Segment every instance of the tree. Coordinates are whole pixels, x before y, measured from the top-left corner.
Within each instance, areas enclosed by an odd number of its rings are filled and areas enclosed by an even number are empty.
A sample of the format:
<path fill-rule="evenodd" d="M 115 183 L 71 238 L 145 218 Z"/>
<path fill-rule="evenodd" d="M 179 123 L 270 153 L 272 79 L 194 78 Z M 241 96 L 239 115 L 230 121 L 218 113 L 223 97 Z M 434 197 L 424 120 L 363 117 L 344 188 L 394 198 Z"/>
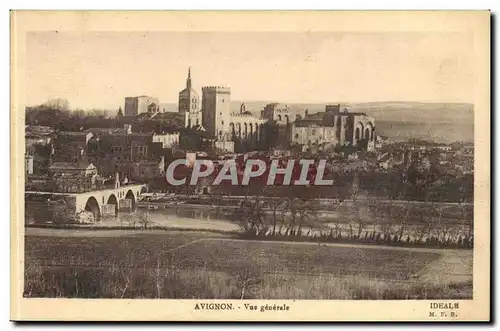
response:
<path fill-rule="evenodd" d="M 123 112 L 121 106 L 120 106 L 118 111 L 117 114 L 118 117 L 122 117 L 123 116 Z"/>
<path fill-rule="evenodd" d="M 68 100 L 60 98 L 56 98 L 47 101 L 43 104 L 42 105 L 43 107 L 59 110 L 69 111 L 69 104 Z"/>
<path fill-rule="evenodd" d="M 231 218 L 236 221 L 240 223 L 245 233 L 255 235 L 263 234 L 265 230 L 263 210 L 263 204 L 260 197 L 254 197 L 253 199 L 245 197 L 236 210 L 232 213 Z"/>
<path fill-rule="evenodd" d="M 136 223 L 140 223 L 143 228 L 143 229 L 147 229 L 147 227 L 151 222 L 149 218 L 149 212 L 147 211 L 144 212 L 140 211 L 134 211 L 136 212 L 128 213 L 121 213 L 120 215 L 120 219 L 125 221 L 131 226 L 135 228 Z"/>
<path fill-rule="evenodd" d="M 294 202 L 289 199 L 284 199 L 283 202 L 280 214 L 280 221 L 281 219 L 280 226 L 278 232 L 281 236 L 283 228 L 285 226 L 286 220 L 286 216 L 287 214 L 291 203 L 293 203 Z"/>
<path fill-rule="evenodd" d="M 459 205 L 461 210 L 461 215 L 466 222 L 467 226 L 466 240 L 470 240 L 473 236 L 474 232 L 474 217 L 473 212 L 474 214 L 473 206 L 468 205 L 464 203 L 460 203 Z"/>
<path fill-rule="evenodd" d="M 263 278 L 258 272 L 253 270 L 249 268 L 245 268 L 241 270 L 237 270 L 230 272 L 236 281 L 240 290 L 240 299 L 245 299 L 248 290 L 252 290 L 256 286 L 263 282 Z"/>
<path fill-rule="evenodd" d="M 369 218 L 370 212 L 368 208 L 364 206 L 360 205 L 358 205 L 355 211 L 356 219 L 355 219 L 357 226 L 357 238 L 360 238 L 363 230 L 366 226 L 367 222 Z"/>
<path fill-rule="evenodd" d="M 269 189 L 264 189 L 267 191 L 268 201 L 268 206 L 270 207 L 272 215 L 272 235 L 276 235 L 276 230 L 278 215 L 278 211 L 279 207 L 283 204 L 282 200 L 276 193 L 276 191 L 274 187 L 270 187 Z"/>
<path fill-rule="evenodd" d="M 393 224 L 392 220 L 389 220 L 385 222 L 381 222 L 380 225 L 381 231 L 383 235 L 383 239 L 386 241 L 388 240 L 393 232 Z"/>
<path fill-rule="evenodd" d="M 359 177 L 357 169 L 354 173 L 354 176 L 351 188 L 351 197 L 354 204 L 357 200 L 357 198 L 359 194 Z"/>
<path fill-rule="evenodd" d="M 432 217 L 426 215 L 426 212 L 424 208 L 415 208 L 419 219 L 419 225 L 416 230 L 417 241 L 422 243 L 423 238 L 426 236 L 430 237 L 432 229 L 433 224 Z"/>
<path fill-rule="evenodd" d="M 332 218 L 333 228 L 333 234 L 337 239 L 337 237 L 341 237 L 341 224 L 339 219 L 338 218 L 334 218 L 333 220 Z"/>
<path fill-rule="evenodd" d="M 365 209 L 359 204 L 357 200 L 359 193 L 359 177 L 357 169 L 354 174 L 353 180 L 351 188 L 351 195 L 355 218 L 349 222 L 350 232 L 351 239 L 354 235 L 353 226 L 356 225 L 358 229 L 358 239 L 361 234 L 362 230 L 365 225 L 365 221 L 363 213 L 364 213 Z"/>
<path fill-rule="evenodd" d="M 261 146 L 266 147 L 266 149 L 277 147 L 280 140 L 279 137 L 279 128 L 278 124 L 274 121 L 267 121 L 264 125 L 263 129 L 265 133 L 264 137 L 266 138 L 261 142 Z"/>
<path fill-rule="evenodd" d="M 150 224 L 149 213 L 149 211 L 145 211 L 147 212 L 143 212 L 139 213 L 139 223 L 142 224 L 143 228 L 143 229 L 147 229 L 148 224 Z"/>
<path fill-rule="evenodd" d="M 67 202 L 64 198 L 60 200 L 50 200 L 47 202 L 49 207 L 52 212 L 52 223 L 56 224 L 71 223 L 75 221 L 76 216 L 74 208 L 69 204 Z"/>
<path fill-rule="evenodd" d="M 303 225 L 307 225 L 311 228 L 314 227 L 313 221 L 317 218 L 317 213 L 318 207 L 316 199 L 307 198 L 303 198 L 298 201 L 297 209 L 298 213 L 299 226 L 298 224 L 297 234 L 300 235 L 302 234 L 302 229 Z"/>
<path fill-rule="evenodd" d="M 438 235 L 438 239 L 441 243 L 446 241 L 449 234 L 448 222 L 446 221 L 443 222 L 442 218 L 444 206 L 442 203 L 436 202 L 438 203 L 432 203 L 432 206 L 433 212 L 437 213 L 437 222 L 436 226 L 438 231 L 439 231 Z"/>

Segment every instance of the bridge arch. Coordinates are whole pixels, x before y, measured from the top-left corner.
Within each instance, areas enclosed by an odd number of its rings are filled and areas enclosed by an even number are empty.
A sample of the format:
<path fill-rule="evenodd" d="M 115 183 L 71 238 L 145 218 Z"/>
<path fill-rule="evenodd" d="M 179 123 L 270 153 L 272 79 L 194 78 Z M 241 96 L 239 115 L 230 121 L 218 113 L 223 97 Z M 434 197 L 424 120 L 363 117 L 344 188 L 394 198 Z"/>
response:
<path fill-rule="evenodd" d="M 98 201 L 97 200 L 94 196 L 92 196 L 88 198 L 86 203 L 85 205 L 85 209 L 86 211 L 90 211 L 93 215 L 94 219 L 94 222 L 99 222 L 101 219 L 101 213 Z"/>
<path fill-rule="evenodd" d="M 108 205 L 113 204 L 111 205 L 115 205 L 115 216 L 118 216 L 118 212 L 119 208 L 117 196 L 116 198 L 115 194 L 112 194 L 108 197 L 106 205 L 107 204 Z"/>
<path fill-rule="evenodd" d="M 132 190 L 130 189 L 126 192 L 125 199 L 127 199 L 131 200 L 131 207 L 133 211 L 135 211 L 136 205 L 136 199 L 134 194 Z"/>

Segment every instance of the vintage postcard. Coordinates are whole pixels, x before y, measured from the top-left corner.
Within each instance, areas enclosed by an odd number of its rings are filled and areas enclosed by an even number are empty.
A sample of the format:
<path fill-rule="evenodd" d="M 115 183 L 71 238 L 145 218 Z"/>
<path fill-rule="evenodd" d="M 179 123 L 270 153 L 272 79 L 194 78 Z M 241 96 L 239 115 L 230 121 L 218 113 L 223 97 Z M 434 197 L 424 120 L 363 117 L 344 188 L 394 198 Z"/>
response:
<path fill-rule="evenodd" d="M 21 321 L 489 321 L 490 315 L 490 17 L 489 11 L 292 11 L 11 11 L 11 166 L 12 172 L 11 267 L 11 320 Z"/>

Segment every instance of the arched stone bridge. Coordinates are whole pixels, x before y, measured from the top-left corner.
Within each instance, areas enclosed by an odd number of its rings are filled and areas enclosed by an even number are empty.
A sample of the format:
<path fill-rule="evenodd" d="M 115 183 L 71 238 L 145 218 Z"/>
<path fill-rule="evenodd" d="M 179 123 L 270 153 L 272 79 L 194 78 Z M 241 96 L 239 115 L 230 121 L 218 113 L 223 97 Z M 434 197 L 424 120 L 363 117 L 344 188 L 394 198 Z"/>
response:
<path fill-rule="evenodd" d="M 137 201 L 141 195 L 146 191 L 146 185 L 142 184 L 131 184 L 121 186 L 117 188 L 111 188 L 78 193 L 65 193 L 49 192 L 27 191 L 25 193 L 26 203 L 37 200 L 54 201 L 63 201 L 66 206 L 76 214 L 84 210 L 92 212 L 95 221 L 99 221 L 104 214 L 112 214 L 117 215 L 120 210 L 131 212 L 135 210 Z"/>

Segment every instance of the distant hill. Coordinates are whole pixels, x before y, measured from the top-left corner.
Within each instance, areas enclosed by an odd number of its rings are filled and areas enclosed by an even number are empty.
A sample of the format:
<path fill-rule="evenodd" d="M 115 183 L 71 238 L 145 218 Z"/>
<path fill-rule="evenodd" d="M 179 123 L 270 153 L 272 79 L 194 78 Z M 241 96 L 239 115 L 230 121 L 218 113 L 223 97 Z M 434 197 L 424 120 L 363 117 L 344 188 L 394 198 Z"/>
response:
<path fill-rule="evenodd" d="M 458 103 L 421 103 L 411 102 L 407 103 L 397 102 L 389 102 L 385 103 L 353 104 L 351 109 L 367 113 L 376 119 L 376 128 L 379 133 L 394 139 L 403 139 L 415 138 L 428 139 L 440 142 L 465 141 L 474 141 L 474 107 L 472 104 Z"/>

